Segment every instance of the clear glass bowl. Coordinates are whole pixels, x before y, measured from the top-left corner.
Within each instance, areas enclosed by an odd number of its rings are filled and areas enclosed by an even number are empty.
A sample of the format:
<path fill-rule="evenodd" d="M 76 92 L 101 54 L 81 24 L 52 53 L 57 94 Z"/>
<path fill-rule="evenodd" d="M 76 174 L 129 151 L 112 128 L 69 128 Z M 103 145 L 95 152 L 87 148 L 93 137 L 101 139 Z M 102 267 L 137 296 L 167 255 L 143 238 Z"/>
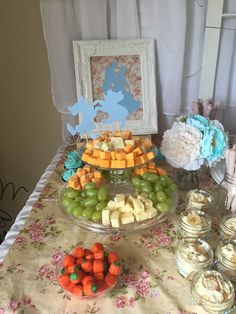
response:
<path fill-rule="evenodd" d="M 190 209 L 193 208 L 201 210 L 209 213 L 213 211 L 216 205 L 215 204 L 214 198 L 211 194 L 204 190 L 200 189 L 193 189 L 195 190 L 191 190 L 187 193 L 185 202 L 187 210 L 189 207 Z M 197 199 L 199 195 L 199 200 Z"/>
<path fill-rule="evenodd" d="M 59 207 L 63 213 L 72 223 L 77 225 L 77 226 L 86 230 L 91 231 L 102 234 L 106 234 L 129 233 L 133 233 L 141 231 L 152 227 L 164 221 L 171 216 L 174 212 L 178 204 L 179 196 L 177 191 L 173 192 L 172 201 L 171 207 L 169 211 L 165 213 L 161 213 L 161 214 L 149 219 L 143 221 L 137 222 L 137 221 L 127 224 L 121 225 L 117 228 L 110 226 L 105 226 L 101 223 L 95 223 L 92 221 L 82 217 L 77 218 L 69 214 L 66 210 L 62 205 L 62 198 L 65 187 L 66 189 L 66 184 L 61 191 L 59 195 L 58 201 Z M 122 192 L 126 194 L 126 190 Z M 120 189 L 118 193 L 121 193 Z M 116 191 L 115 192 L 116 195 Z"/>
<path fill-rule="evenodd" d="M 111 286 L 107 289 L 103 291 L 97 293 L 90 297 L 91 296 L 80 296 L 82 297 L 77 296 L 60 285 L 59 280 L 60 272 L 63 267 L 63 261 L 64 255 L 63 258 L 60 260 L 59 261 L 56 266 L 56 277 L 58 285 L 67 293 L 74 297 L 75 298 L 81 300 L 88 300 L 103 297 L 110 293 L 118 284 L 120 279 L 121 273 L 118 278 L 118 279 L 115 284 Z M 109 246 L 105 245 L 103 245 L 104 248 L 106 252 L 115 252 Z M 83 244 L 84 247 L 91 249 L 93 243 L 87 243 L 86 241 L 86 245 Z M 71 254 L 73 253 L 73 249 L 69 251 L 68 250 L 67 254 Z"/>
<path fill-rule="evenodd" d="M 220 234 L 221 240 L 225 240 L 236 239 L 236 214 L 234 213 L 230 213 L 222 218 L 220 225 Z"/>

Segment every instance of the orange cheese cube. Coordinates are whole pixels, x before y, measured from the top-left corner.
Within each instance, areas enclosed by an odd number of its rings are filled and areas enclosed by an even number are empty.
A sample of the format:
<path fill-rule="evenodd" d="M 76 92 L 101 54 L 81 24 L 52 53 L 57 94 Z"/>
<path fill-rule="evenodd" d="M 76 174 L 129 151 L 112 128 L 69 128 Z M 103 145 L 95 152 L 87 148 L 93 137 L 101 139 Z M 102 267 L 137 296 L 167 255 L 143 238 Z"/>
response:
<path fill-rule="evenodd" d="M 142 163 L 141 158 L 140 157 L 136 157 L 134 161 L 135 163 L 135 165 L 141 165 Z"/>
<path fill-rule="evenodd" d="M 100 150 L 94 149 L 93 153 L 93 157 L 98 158 L 100 157 Z"/>
<path fill-rule="evenodd" d="M 87 172 L 91 172 L 92 171 L 92 167 L 90 165 L 86 164 L 83 168 L 84 171 Z"/>
<path fill-rule="evenodd" d="M 75 174 L 71 176 L 69 180 L 72 182 L 78 182 L 78 178 L 77 174 Z"/>
<path fill-rule="evenodd" d="M 134 167 L 135 166 L 135 162 L 134 159 L 131 159 L 126 161 L 126 166 L 129 167 Z M 135 173 L 138 174 L 139 174 L 139 169 L 135 169 Z"/>
<path fill-rule="evenodd" d="M 116 152 L 116 156 L 115 154 L 117 160 L 125 160 L 126 158 L 126 154 L 122 151 L 120 152 Z"/>
<path fill-rule="evenodd" d="M 149 138 L 145 138 L 143 141 L 144 146 L 148 149 L 152 147 L 152 143 L 150 139 Z"/>
<path fill-rule="evenodd" d="M 148 159 L 150 160 L 154 158 L 155 156 L 154 152 L 150 151 L 152 152 L 149 152 L 146 154 Z"/>
<path fill-rule="evenodd" d="M 96 165 L 97 161 L 97 159 L 92 157 L 89 157 L 88 163 L 94 165 Z"/>
<path fill-rule="evenodd" d="M 167 175 L 167 171 L 164 169 L 160 167 L 158 167 L 156 168 L 158 175 Z"/>
<path fill-rule="evenodd" d="M 155 162 L 149 162 L 147 165 L 148 168 L 151 169 L 155 169 L 156 167 L 156 166 Z"/>
<path fill-rule="evenodd" d="M 129 144 L 126 144 L 124 148 L 123 149 L 125 153 L 129 153 L 133 151 L 133 146 Z"/>
<path fill-rule="evenodd" d="M 126 160 L 117 160 L 117 168 L 125 168 L 126 166 Z"/>
<path fill-rule="evenodd" d="M 133 151 L 133 153 L 137 153 L 137 155 L 139 155 L 143 154 L 143 152 L 141 148 L 140 147 L 136 147 Z"/>
<path fill-rule="evenodd" d="M 93 175 L 94 173 L 94 178 L 100 179 L 101 177 L 101 172 L 97 171 L 94 171 Z M 100 163 L 99 162 L 99 164 L 100 164 Z"/>
<path fill-rule="evenodd" d="M 100 159 L 106 160 L 110 160 L 111 158 L 111 153 L 109 152 L 102 152 L 101 150 L 100 155 Z"/>
<path fill-rule="evenodd" d="M 99 164 L 99 166 L 105 168 L 109 168 L 110 166 L 110 160 L 104 159 L 100 159 Z"/>
<path fill-rule="evenodd" d="M 133 160 L 137 157 L 137 153 L 133 152 L 126 155 L 126 160 Z"/>
<path fill-rule="evenodd" d="M 113 151 L 111 153 L 111 159 L 114 160 L 116 159 L 116 153 L 117 152 Z"/>
<path fill-rule="evenodd" d="M 84 153 L 83 154 L 81 159 L 86 162 L 88 162 L 88 161 L 90 157 L 88 154 Z"/>
<path fill-rule="evenodd" d="M 148 158 L 146 154 L 144 154 L 140 156 L 141 162 L 144 163 L 148 161 Z"/>
<path fill-rule="evenodd" d="M 118 168 L 117 163 L 119 161 L 115 160 L 111 160 L 111 168 Z"/>
<path fill-rule="evenodd" d="M 97 178 L 93 178 L 92 181 L 93 182 L 97 185 L 95 186 L 98 187 L 101 185 L 101 180 Z"/>
<path fill-rule="evenodd" d="M 133 140 L 135 141 L 136 145 L 139 145 L 141 141 L 140 137 L 138 136 L 133 136 L 132 139 Z"/>
<path fill-rule="evenodd" d="M 86 143 L 86 149 L 91 150 L 93 149 L 93 143 L 94 142 L 90 141 Z"/>
<path fill-rule="evenodd" d="M 144 167 L 145 168 L 140 168 L 139 171 L 140 176 L 141 175 L 147 172 L 148 170 L 148 169 Z"/>

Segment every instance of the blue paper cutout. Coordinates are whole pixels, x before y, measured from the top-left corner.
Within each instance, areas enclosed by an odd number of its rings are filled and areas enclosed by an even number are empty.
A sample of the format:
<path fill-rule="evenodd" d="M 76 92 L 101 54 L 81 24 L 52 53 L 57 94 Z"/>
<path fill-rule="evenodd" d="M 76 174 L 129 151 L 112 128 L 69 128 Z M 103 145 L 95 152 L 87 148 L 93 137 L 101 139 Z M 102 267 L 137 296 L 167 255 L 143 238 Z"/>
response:
<path fill-rule="evenodd" d="M 82 135 L 85 133 L 87 133 L 89 137 L 93 138 L 97 136 L 95 130 L 96 125 L 95 119 L 99 110 L 106 114 L 106 119 L 102 119 L 102 124 L 111 124 L 112 122 L 119 121 L 121 125 L 121 128 L 124 128 L 126 123 L 126 118 L 128 114 L 128 110 L 120 104 L 124 97 L 121 91 L 115 92 L 110 89 L 105 93 L 103 94 L 104 100 L 98 100 L 93 102 L 87 101 L 82 95 L 79 100 L 79 101 L 71 106 L 67 106 L 69 110 L 73 116 L 80 114 L 82 117 L 80 124 L 76 124 L 74 128 L 70 123 L 67 123 L 67 129 L 70 134 L 74 135 L 79 133 Z"/>
<path fill-rule="evenodd" d="M 133 111 L 137 110 L 140 105 L 140 101 L 138 101 L 134 99 L 129 87 L 125 74 L 127 70 L 127 66 L 120 66 L 118 62 L 117 61 L 113 61 L 111 65 L 106 67 L 105 70 L 105 77 L 104 82 L 102 86 L 103 93 L 105 94 L 110 89 L 116 92 L 117 92 L 121 91 L 123 95 L 123 99 L 120 103 L 120 105 L 125 107 L 128 111 L 128 113 L 135 112 Z M 120 70 L 116 72 L 116 69 Z"/>

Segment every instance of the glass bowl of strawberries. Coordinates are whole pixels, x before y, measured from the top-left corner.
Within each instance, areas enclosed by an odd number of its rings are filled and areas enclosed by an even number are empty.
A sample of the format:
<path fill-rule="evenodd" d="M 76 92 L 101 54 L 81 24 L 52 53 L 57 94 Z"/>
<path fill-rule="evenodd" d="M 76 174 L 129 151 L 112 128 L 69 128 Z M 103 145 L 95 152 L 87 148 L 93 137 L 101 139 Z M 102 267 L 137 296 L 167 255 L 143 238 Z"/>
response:
<path fill-rule="evenodd" d="M 117 253 L 115 252 L 109 247 L 100 243 L 94 243 L 89 247 L 77 246 L 64 255 L 62 259 L 58 263 L 56 267 L 56 275 L 58 283 L 63 289 L 79 299 L 90 299 L 104 296 L 112 290 L 118 283 L 122 270 L 121 260 Z"/>

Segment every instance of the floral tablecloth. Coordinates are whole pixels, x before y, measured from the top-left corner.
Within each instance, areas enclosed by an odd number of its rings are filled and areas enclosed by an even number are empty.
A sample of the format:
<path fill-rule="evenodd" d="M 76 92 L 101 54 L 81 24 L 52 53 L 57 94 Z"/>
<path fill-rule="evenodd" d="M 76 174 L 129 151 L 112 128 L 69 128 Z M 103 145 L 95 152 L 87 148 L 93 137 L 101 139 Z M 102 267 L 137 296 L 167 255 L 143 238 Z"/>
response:
<path fill-rule="evenodd" d="M 117 235 L 105 236 L 83 231 L 66 220 L 58 206 L 57 200 L 58 194 L 63 184 L 60 176 L 63 170 L 63 157 L 57 165 L 55 170 L 48 180 L 38 200 L 34 205 L 31 212 L 24 225 L 0 267 L 0 314 L 9 313 L 29 314 L 33 313 L 48 314 L 78 314 L 89 313 L 93 314 L 118 313 L 182 314 L 205 313 L 202 308 L 192 303 L 189 291 L 189 282 L 182 278 L 177 271 L 175 265 L 175 250 L 177 238 L 178 222 L 178 213 L 184 209 L 184 194 L 180 194 L 180 202 L 176 214 L 163 224 L 142 233 L 127 235 Z M 55 266 L 62 256 L 64 251 L 81 241 L 100 241 L 113 247 L 124 260 L 124 273 L 118 286 L 106 297 L 89 301 L 77 301 L 58 286 L 55 276 Z M 201 187 L 214 193 L 217 188 L 207 171 L 201 177 Z"/>

